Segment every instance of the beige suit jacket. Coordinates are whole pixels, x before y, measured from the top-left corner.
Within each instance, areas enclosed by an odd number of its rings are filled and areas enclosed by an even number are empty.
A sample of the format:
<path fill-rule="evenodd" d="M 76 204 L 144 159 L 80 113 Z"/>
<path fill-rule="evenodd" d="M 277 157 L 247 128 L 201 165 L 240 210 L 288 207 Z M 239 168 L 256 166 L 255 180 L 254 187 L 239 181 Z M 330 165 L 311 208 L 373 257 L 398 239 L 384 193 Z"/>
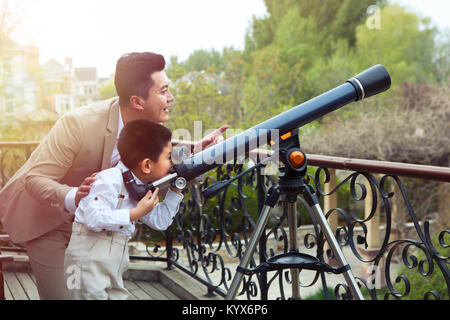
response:
<path fill-rule="evenodd" d="M 54 229 L 63 223 L 73 218 L 64 208 L 64 203 L 66 195 L 72 187 L 78 187 L 84 179 L 93 173 L 110 167 L 111 156 L 116 142 L 117 136 L 119 111 L 118 98 L 113 98 L 108 100 L 102 101 L 70 111 L 62 116 L 31 155 L 27 162 L 21 167 L 0 192 L 0 216 L 1 230 L 7 232 L 15 243 L 22 243 L 37 238 Z"/>

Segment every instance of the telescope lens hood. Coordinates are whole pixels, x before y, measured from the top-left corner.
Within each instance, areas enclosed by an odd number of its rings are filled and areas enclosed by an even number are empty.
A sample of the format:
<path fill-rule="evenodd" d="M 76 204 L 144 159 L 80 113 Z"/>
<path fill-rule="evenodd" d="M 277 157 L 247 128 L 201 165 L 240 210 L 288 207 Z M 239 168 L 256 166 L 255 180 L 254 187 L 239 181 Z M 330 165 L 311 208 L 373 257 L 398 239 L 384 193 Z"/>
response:
<path fill-rule="evenodd" d="M 378 64 L 364 71 L 352 78 L 347 81 L 353 85 L 357 93 L 357 97 L 356 101 L 372 96 L 381 92 L 385 91 L 390 88 L 391 84 L 390 76 L 388 72 L 385 67 L 380 64 Z"/>

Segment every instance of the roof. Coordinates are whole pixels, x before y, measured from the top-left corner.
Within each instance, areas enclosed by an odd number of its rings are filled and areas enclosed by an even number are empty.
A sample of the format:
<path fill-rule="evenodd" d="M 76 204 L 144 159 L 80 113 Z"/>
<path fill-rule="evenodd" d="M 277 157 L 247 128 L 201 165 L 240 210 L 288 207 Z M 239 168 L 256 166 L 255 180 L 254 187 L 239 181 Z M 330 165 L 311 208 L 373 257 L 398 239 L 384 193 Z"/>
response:
<path fill-rule="evenodd" d="M 50 78 L 60 78 L 69 77 L 70 75 L 69 71 L 61 64 L 54 59 L 51 59 L 43 65 L 42 66 L 42 71 L 43 77 L 47 79 Z"/>
<path fill-rule="evenodd" d="M 97 81 L 97 69 L 95 68 L 74 68 L 74 81 Z"/>

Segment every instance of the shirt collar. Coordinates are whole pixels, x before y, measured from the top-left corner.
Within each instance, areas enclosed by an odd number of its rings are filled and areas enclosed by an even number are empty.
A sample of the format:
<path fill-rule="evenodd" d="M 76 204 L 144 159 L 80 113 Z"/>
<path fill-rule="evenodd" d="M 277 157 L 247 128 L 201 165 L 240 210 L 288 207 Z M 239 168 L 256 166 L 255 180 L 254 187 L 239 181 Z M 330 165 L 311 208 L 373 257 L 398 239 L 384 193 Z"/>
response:
<path fill-rule="evenodd" d="M 133 177 L 137 184 L 145 185 L 144 184 L 138 177 L 135 176 L 135 175 L 128 167 L 124 165 L 122 161 L 119 161 L 116 166 L 118 168 L 123 172 L 130 170 L 130 171 L 133 176 Z"/>
<path fill-rule="evenodd" d="M 118 134 L 117 138 L 119 137 L 120 133 L 124 126 L 123 119 L 122 120 L 120 105 L 119 108 L 119 113 L 118 128 Z"/>

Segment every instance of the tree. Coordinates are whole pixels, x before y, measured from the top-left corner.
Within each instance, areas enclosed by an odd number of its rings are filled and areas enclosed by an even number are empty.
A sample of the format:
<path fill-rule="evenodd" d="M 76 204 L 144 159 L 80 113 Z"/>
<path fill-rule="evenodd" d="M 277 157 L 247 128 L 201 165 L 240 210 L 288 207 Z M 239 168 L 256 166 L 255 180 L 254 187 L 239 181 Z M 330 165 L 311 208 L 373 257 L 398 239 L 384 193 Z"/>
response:
<path fill-rule="evenodd" d="M 252 126 L 293 106 L 295 94 L 299 91 L 302 78 L 302 72 L 303 60 L 298 61 L 294 66 L 288 64 L 281 48 L 274 45 L 261 50 L 254 53 L 252 62 L 249 68 L 247 76 L 242 88 L 242 95 L 240 98 L 240 124 L 246 127 Z"/>
<path fill-rule="evenodd" d="M 169 79 L 174 82 L 180 78 L 187 73 L 187 71 L 185 67 L 182 63 L 178 62 L 178 57 L 176 56 L 171 56 L 169 60 L 168 67 L 167 65 L 166 71 Z"/>
<path fill-rule="evenodd" d="M 331 53 L 330 48 L 328 44 L 338 39 L 346 39 L 352 47 L 356 40 L 354 30 L 365 18 L 365 12 L 369 5 L 376 5 L 380 7 L 385 6 L 386 0 L 380 0 L 376 1 L 370 0 L 324 0 L 320 1 L 310 0 L 304 0 L 300 1 L 292 0 L 265 0 L 265 2 L 269 16 L 262 18 L 254 18 L 252 27 L 247 38 L 246 45 L 246 50 L 258 50 L 268 46 L 276 41 L 276 35 L 279 34 L 279 29 L 286 21 L 286 17 L 289 16 L 291 31 L 284 34 L 287 37 L 294 36 L 295 38 L 310 37 L 314 37 L 314 45 L 320 47 L 325 56 Z M 301 28 L 310 28 L 319 31 L 313 34 L 305 33 L 297 33 Z"/>
<path fill-rule="evenodd" d="M 194 121 L 201 121 L 203 134 L 207 130 L 216 128 L 220 124 L 226 124 L 230 119 L 228 115 L 229 105 L 229 96 L 222 94 L 221 89 L 222 79 L 216 74 L 208 72 L 192 72 L 180 78 L 173 86 L 173 93 L 175 97 L 175 102 L 171 108 L 175 115 L 168 124 L 173 130 L 178 129 L 184 129 L 188 136 L 180 137 L 173 137 L 176 139 L 186 139 L 197 140 L 202 137 L 194 137 Z"/>
<path fill-rule="evenodd" d="M 9 37 L 15 28 L 17 23 L 13 16 L 10 4 L 8 0 L 0 0 L 0 35 L 5 37 Z"/>
<path fill-rule="evenodd" d="M 214 66 L 220 70 L 223 66 L 223 60 L 221 54 L 217 51 L 213 49 L 209 51 L 201 49 L 199 50 L 195 50 L 188 58 L 183 65 L 188 72 L 193 71 L 204 71 L 209 68 Z"/>
<path fill-rule="evenodd" d="M 359 25 L 356 29 L 356 44 L 355 61 L 360 68 L 364 69 L 374 64 L 379 63 L 383 64 L 390 72 L 394 88 L 396 88 L 404 81 L 417 81 L 424 84 L 428 81 L 435 81 L 433 61 L 436 46 L 434 39 L 438 30 L 430 26 L 430 20 L 427 18 L 421 19 L 414 12 L 409 12 L 401 6 L 395 5 L 389 5 L 381 10 L 381 28 L 368 29 L 365 24 Z"/>
<path fill-rule="evenodd" d="M 438 83 L 443 83 L 441 84 L 447 83 L 450 79 L 450 27 L 445 30 L 436 37 L 436 47 L 435 54 L 433 58 L 432 66 L 434 67 L 434 71 L 432 72 L 435 76 Z"/>
<path fill-rule="evenodd" d="M 105 99 L 111 98 L 117 96 L 116 87 L 115 89 L 114 79 L 110 79 L 109 81 L 101 85 L 98 90 L 99 90 L 99 93 L 102 100 Z"/>

